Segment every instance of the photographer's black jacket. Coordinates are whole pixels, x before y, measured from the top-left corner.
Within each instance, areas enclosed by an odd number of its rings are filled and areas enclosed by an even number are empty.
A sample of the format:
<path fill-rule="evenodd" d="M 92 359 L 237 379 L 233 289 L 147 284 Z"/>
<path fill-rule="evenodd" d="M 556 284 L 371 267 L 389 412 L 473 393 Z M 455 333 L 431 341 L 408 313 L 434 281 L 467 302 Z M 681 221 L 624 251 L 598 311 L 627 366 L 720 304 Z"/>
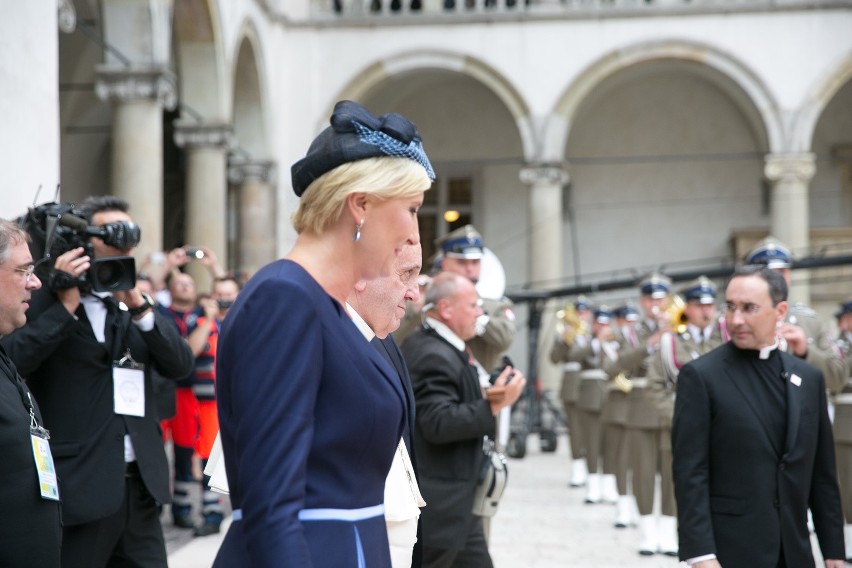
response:
<path fill-rule="evenodd" d="M 153 330 L 143 333 L 133 324 L 127 311 L 116 311 L 107 315 L 105 327 L 106 343 L 98 343 L 81 303 L 74 316 L 70 315 L 54 294 L 45 287 L 33 293 L 27 324 L 2 340 L 2 344 L 39 402 L 46 427 L 51 433 L 51 447 L 59 479 L 64 525 L 75 525 L 106 517 L 118 510 L 125 490 L 124 434 L 130 435 L 143 481 L 155 500 L 166 504 L 170 499 L 168 468 L 155 406 L 150 371 L 152 364 L 163 377 L 180 379 L 190 372 L 193 362 L 191 351 L 171 321 L 154 311 L 155 323 Z M 119 416 L 113 412 L 112 362 L 122 357 L 128 347 L 135 362 L 145 363 L 145 417 Z"/>

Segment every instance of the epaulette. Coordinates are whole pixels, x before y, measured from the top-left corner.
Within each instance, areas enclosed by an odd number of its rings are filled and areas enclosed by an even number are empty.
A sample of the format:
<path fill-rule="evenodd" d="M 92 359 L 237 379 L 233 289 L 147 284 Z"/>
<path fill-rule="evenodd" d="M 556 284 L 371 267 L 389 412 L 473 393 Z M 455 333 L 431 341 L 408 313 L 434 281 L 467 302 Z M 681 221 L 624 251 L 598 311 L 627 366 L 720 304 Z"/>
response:
<path fill-rule="evenodd" d="M 817 317 L 817 312 L 808 306 L 801 303 L 796 303 L 789 307 L 789 312 L 797 315 L 811 317 Z"/>

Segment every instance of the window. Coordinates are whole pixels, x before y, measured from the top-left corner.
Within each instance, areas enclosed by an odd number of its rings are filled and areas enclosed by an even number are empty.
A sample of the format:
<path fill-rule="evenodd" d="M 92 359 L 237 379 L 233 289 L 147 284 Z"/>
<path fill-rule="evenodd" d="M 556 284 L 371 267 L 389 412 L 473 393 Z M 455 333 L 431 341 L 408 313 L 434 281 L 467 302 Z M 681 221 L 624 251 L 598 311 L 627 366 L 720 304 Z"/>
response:
<path fill-rule="evenodd" d="M 419 224 L 424 262 L 428 264 L 436 251 L 434 240 L 459 227 L 472 222 L 473 178 L 469 175 L 439 175 L 430 190 L 425 193 L 424 202 L 419 215 Z M 423 271 L 428 272 L 432 267 L 424 263 Z"/>

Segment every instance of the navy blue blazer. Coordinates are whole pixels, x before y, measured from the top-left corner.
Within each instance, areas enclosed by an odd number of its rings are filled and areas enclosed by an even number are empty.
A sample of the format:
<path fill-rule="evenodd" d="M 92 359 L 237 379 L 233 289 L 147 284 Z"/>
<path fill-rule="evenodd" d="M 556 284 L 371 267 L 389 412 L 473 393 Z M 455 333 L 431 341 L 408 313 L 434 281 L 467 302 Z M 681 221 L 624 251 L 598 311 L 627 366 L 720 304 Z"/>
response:
<path fill-rule="evenodd" d="M 766 395 L 755 385 L 759 380 L 749 362 L 756 351 L 742 350 L 729 342 L 684 366 L 679 373 L 673 427 L 673 471 L 679 523 L 679 555 L 683 560 L 715 552 L 723 568 L 775 568 L 782 548 L 787 566 L 803 567 L 814 566 L 806 515 L 810 507 L 824 558 L 843 558 L 843 524 L 824 380 L 820 371 L 794 356 L 780 352 L 786 395 L 786 432 L 782 447 L 776 447 L 766 416 Z"/>
<path fill-rule="evenodd" d="M 384 515 L 354 521 L 306 520 L 319 509 L 354 510 L 383 504 L 385 480 L 404 427 L 406 399 L 397 375 L 368 343 L 339 303 L 332 299 L 303 268 L 289 260 L 279 260 L 261 269 L 242 291 L 221 328 L 217 356 L 217 398 L 221 435 L 232 504 L 242 515 L 229 529 L 213 566 L 222 567 L 391 567 Z"/>

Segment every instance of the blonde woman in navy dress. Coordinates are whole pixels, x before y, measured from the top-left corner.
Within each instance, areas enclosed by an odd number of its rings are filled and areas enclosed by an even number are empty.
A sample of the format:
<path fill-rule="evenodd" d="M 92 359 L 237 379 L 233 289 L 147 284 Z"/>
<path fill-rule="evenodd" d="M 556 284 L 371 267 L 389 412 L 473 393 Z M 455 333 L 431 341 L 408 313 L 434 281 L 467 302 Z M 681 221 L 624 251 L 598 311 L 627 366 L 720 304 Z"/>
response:
<path fill-rule="evenodd" d="M 391 567 L 383 509 L 384 484 L 405 423 L 405 394 L 393 370 L 365 340 L 343 307 L 357 280 L 387 276 L 404 244 L 419 244 L 417 212 L 434 175 L 414 125 L 398 114 L 375 117 L 353 101 L 337 103 L 329 126 L 313 141 L 306 156 L 292 167 L 293 189 L 302 200 L 292 220 L 299 237 L 287 256 L 264 267 L 248 282 L 222 326 L 217 356 L 217 392 L 221 437 L 235 518 L 216 558 L 214 567 L 380 568 Z"/>

